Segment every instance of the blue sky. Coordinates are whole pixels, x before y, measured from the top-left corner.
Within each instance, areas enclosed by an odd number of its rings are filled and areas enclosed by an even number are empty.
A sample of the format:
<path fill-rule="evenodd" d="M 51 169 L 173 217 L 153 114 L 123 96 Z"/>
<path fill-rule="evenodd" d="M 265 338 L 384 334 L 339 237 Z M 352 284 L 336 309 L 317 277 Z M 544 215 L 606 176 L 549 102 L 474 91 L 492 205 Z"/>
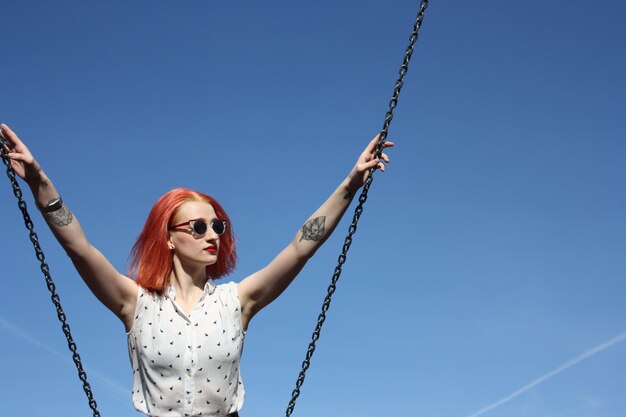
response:
<path fill-rule="evenodd" d="M 431 2 L 389 135 L 396 143 L 387 174 L 377 175 L 294 416 L 300 417 L 354 415 L 369 417 L 401 414 L 413 417 L 622 417 L 626 411 L 626 163 L 626 39 L 623 28 L 626 6 L 622 1 L 472 2 Z M 0 118 L 22 136 L 84 226 L 91 241 L 121 270 L 126 270 L 128 254 L 154 200 L 173 187 L 188 186 L 213 194 L 229 211 L 239 243 L 239 266 L 229 279 L 237 281 L 265 265 L 288 242 L 306 218 L 342 180 L 369 139 L 379 132 L 418 5 L 418 1 L 242 2 L 191 1 L 79 1 L 51 2 L 29 0 L 3 3 L 0 30 Z M 0 395 L 3 415 L 81 416 L 90 414 L 7 180 L 0 184 L 1 236 L 0 354 L 4 359 Z M 247 395 L 242 417 L 283 415 L 348 225 L 347 218 L 284 295 L 252 321 L 247 337 L 242 368 Z M 103 416 L 136 416 L 129 397 L 131 376 L 122 324 L 93 298 L 38 216 L 37 229 Z"/>

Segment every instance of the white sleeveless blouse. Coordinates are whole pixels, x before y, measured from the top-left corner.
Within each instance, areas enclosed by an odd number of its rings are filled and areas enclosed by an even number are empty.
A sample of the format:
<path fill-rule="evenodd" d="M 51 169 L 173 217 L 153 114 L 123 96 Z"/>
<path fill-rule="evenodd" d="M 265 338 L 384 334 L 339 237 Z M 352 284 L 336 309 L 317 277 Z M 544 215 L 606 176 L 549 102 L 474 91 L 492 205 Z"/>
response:
<path fill-rule="evenodd" d="M 178 417 L 225 416 L 240 410 L 244 400 L 244 389 L 240 375 L 240 360 L 244 338 L 241 315 L 241 309 L 236 283 L 232 282 L 216 286 L 210 278 L 206 283 L 204 293 L 188 317 L 177 304 L 175 290 L 169 286 L 164 295 L 154 294 L 140 287 L 137 301 L 136 312 L 132 328 L 128 335 L 128 346 L 133 375 L 133 387 L 132 398 L 136 410 L 152 417 Z"/>

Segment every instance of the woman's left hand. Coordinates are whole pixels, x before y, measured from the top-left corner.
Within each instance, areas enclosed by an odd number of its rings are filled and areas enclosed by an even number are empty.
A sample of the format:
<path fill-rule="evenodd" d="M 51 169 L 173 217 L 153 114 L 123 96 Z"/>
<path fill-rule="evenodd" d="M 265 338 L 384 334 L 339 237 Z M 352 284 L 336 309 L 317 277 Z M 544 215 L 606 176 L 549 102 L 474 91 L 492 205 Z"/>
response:
<path fill-rule="evenodd" d="M 388 155 L 383 152 L 379 158 L 375 158 L 376 148 L 379 140 L 380 134 L 376 135 L 359 157 L 355 165 L 349 175 L 349 181 L 351 186 L 356 190 L 363 186 L 371 169 L 377 168 L 384 172 L 387 169 L 385 164 L 390 162 Z M 395 146 L 393 142 L 385 142 L 383 145 L 383 149 Z"/>

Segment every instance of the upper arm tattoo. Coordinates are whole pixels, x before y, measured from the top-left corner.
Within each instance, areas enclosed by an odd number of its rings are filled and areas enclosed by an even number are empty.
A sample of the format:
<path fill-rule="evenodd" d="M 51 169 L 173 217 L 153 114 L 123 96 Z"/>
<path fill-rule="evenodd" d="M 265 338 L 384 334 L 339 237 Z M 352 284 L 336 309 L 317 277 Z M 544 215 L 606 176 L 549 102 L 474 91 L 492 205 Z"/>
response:
<path fill-rule="evenodd" d="M 321 216 L 307 221 L 301 228 L 302 234 L 300 241 L 305 240 L 310 240 L 317 241 L 321 240 L 324 236 L 325 230 L 325 216 Z"/>
<path fill-rule="evenodd" d="M 45 219 L 55 225 L 60 226 L 66 226 L 70 225 L 73 221 L 73 215 L 71 211 L 64 205 L 59 209 L 49 213 L 44 213 Z"/>

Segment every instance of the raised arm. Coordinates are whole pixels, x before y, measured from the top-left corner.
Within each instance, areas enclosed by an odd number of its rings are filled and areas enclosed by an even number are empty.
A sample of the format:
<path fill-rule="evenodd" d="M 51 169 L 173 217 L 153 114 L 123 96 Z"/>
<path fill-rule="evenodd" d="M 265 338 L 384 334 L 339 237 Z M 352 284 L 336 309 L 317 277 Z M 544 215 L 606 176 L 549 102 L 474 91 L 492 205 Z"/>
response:
<path fill-rule="evenodd" d="M 284 291 L 318 249 L 332 233 L 349 206 L 355 194 L 363 185 L 370 170 L 378 166 L 383 172 L 385 168 L 384 162 L 389 162 L 388 156 L 383 153 L 380 159 L 374 158 L 378 137 L 376 136 L 359 157 L 357 162 L 347 177 L 322 205 L 309 217 L 286 248 L 281 251 L 266 267 L 244 279 L 238 286 L 238 290 L 242 308 L 242 316 L 244 329 L 255 314 L 274 300 Z M 386 142 L 385 147 L 393 147 L 393 142 Z"/>
<path fill-rule="evenodd" d="M 60 197 L 56 189 L 41 167 L 34 158 L 26 146 L 6 124 L 1 124 L 0 133 L 6 144 L 5 148 L 14 170 L 28 185 L 32 192 L 36 203 L 40 209 L 45 220 L 53 233 L 72 261 L 80 275 L 97 298 L 123 321 L 128 330 L 131 326 L 136 302 L 137 284 L 131 279 L 119 273 L 101 253 L 89 243 L 80 224 L 74 215 Z"/>

